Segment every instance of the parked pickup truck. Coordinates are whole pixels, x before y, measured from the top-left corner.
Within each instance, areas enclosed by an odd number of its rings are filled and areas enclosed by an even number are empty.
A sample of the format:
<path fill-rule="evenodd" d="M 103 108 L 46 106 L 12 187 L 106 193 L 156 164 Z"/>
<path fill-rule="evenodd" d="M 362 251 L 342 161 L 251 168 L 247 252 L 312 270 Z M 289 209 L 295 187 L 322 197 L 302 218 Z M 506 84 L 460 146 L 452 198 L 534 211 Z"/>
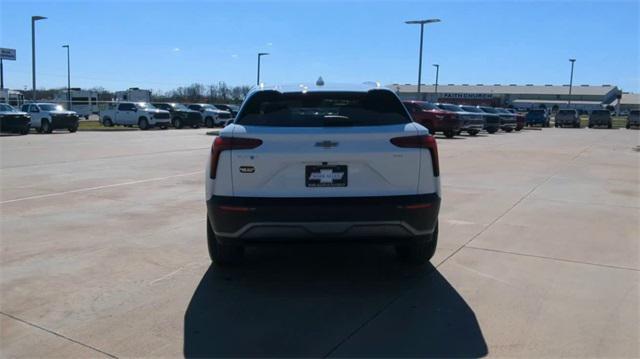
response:
<path fill-rule="evenodd" d="M 0 132 L 17 132 L 24 135 L 28 134 L 30 129 L 30 117 L 26 112 L 22 112 L 18 111 L 11 106 L 7 104 L 0 103 Z"/>
<path fill-rule="evenodd" d="M 229 122 L 233 119 L 231 112 L 221 110 L 210 104 L 189 104 L 188 107 L 189 109 L 200 112 L 203 115 L 205 127 L 209 127 L 209 128 L 218 126 L 223 127 Z"/>
<path fill-rule="evenodd" d="M 33 103 L 22 105 L 22 111 L 28 113 L 31 117 L 31 127 L 36 129 L 38 133 L 50 133 L 56 129 L 67 129 L 68 131 L 73 133 L 77 131 L 79 122 L 79 118 L 76 112 L 72 111 L 66 111 L 61 105 L 53 103 Z"/>
<path fill-rule="evenodd" d="M 500 129 L 500 117 L 496 114 L 486 113 L 476 106 L 464 105 L 459 106 L 465 111 L 480 114 L 484 119 L 484 124 L 485 122 L 484 128 L 488 133 L 492 134 L 496 132 Z"/>
<path fill-rule="evenodd" d="M 197 111 L 189 109 L 185 105 L 178 103 L 155 103 L 154 101 L 153 106 L 159 109 L 165 110 L 170 112 L 171 116 L 171 120 L 172 126 L 177 129 L 181 129 L 185 126 L 189 126 L 193 128 L 199 128 L 203 123 L 203 118 L 201 114 Z"/>
<path fill-rule="evenodd" d="M 485 126 L 485 122 L 484 117 L 480 114 L 472 112 L 468 112 L 460 107 L 459 105 L 444 103 L 436 103 L 435 105 L 442 109 L 442 110 L 454 112 L 461 121 L 461 127 L 457 134 L 459 134 L 463 131 L 468 133 L 471 136 L 476 136 L 479 132 L 483 130 Z"/>
<path fill-rule="evenodd" d="M 108 127 L 116 125 L 132 126 L 136 125 L 142 130 L 146 130 L 152 127 L 159 127 L 163 129 L 168 128 L 171 123 L 171 116 L 169 111 L 161 110 L 156 108 L 150 104 L 145 102 L 120 102 L 109 106 L 109 109 L 100 112 L 100 116 L 103 126 Z"/>

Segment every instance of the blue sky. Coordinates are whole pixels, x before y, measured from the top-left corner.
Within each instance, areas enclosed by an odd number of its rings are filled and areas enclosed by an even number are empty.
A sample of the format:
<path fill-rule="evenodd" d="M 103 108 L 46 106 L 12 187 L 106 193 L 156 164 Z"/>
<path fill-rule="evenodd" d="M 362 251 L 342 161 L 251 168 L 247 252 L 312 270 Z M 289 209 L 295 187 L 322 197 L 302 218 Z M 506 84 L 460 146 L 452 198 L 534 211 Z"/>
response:
<path fill-rule="evenodd" d="M 312 82 L 321 74 L 327 82 L 349 82 L 416 83 L 419 27 L 404 24 L 405 19 L 440 18 L 443 22 L 425 27 L 423 83 L 434 83 L 434 63 L 440 63 L 440 83 L 568 84 L 571 57 L 577 58 L 574 84 L 615 84 L 627 91 L 640 92 L 639 25 L 639 1 L 411 1 L 407 2 L 323 1 L 304 2 L 270 1 L 251 2 L 193 1 L 22 1 L 0 0 L 0 47 L 17 48 L 18 61 L 5 63 L 5 87 L 21 89 L 31 84 L 30 15 L 41 15 L 50 18 L 37 23 L 38 87 L 66 87 L 66 52 L 60 45 L 70 43 L 72 55 L 72 87 L 102 86 L 112 90 L 137 87 L 165 90 L 196 82 L 207 84 L 225 81 L 230 85 L 255 84 L 256 52 L 265 51 L 273 54 L 263 59 L 262 80 L 267 84 Z"/>

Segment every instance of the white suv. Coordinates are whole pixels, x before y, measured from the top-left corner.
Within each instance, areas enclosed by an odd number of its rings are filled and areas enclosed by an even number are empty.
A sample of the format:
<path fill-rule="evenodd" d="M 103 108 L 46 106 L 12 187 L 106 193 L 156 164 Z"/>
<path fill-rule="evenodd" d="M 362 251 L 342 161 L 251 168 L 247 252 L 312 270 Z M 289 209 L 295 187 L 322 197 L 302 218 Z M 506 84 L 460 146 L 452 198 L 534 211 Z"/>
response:
<path fill-rule="evenodd" d="M 438 215 L 441 197 L 438 158 L 436 142 L 425 127 L 413 122 L 398 97 L 389 89 L 367 86 L 300 86 L 261 88 L 250 93 L 233 123 L 223 129 L 214 141 L 206 172 L 207 232 L 210 258 L 219 265 L 237 262 L 242 257 L 244 246 L 276 241 L 327 240 L 357 240 L 395 245 L 400 257 L 415 263 L 422 263 L 432 257 L 436 248 L 438 232 Z"/>

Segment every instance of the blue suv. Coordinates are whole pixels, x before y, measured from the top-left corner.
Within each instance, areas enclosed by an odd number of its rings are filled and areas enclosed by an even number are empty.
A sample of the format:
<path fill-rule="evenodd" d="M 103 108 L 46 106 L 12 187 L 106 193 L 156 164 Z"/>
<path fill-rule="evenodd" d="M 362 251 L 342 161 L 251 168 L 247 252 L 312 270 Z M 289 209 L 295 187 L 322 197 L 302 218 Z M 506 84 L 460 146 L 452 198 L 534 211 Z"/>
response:
<path fill-rule="evenodd" d="M 538 125 L 544 127 L 549 127 L 550 123 L 550 118 L 546 110 L 541 109 L 532 110 L 528 111 L 525 117 L 525 126 L 534 126 Z"/>

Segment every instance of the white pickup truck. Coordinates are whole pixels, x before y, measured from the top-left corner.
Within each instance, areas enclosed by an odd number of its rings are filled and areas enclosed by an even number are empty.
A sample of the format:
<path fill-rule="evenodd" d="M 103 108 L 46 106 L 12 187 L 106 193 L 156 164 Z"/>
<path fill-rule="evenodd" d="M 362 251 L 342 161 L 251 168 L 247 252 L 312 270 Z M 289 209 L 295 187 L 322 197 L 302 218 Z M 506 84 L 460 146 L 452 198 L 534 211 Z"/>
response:
<path fill-rule="evenodd" d="M 32 103 L 30 104 L 24 104 L 21 108 L 23 112 L 27 112 L 31 117 L 31 127 L 36 129 L 38 133 L 50 133 L 56 129 L 66 129 L 72 133 L 77 131 L 79 122 L 79 118 L 76 112 L 72 111 L 66 111 L 61 105 L 53 103 Z"/>
<path fill-rule="evenodd" d="M 171 116 L 169 111 L 158 109 L 146 102 L 120 102 L 109 106 L 109 109 L 100 112 L 100 116 L 103 126 L 108 127 L 116 125 L 133 126 L 137 126 L 142 130 L 146 130 L 152 127 L 159 127 L 163 129 L 168 128 L 171 122 Z"/>

